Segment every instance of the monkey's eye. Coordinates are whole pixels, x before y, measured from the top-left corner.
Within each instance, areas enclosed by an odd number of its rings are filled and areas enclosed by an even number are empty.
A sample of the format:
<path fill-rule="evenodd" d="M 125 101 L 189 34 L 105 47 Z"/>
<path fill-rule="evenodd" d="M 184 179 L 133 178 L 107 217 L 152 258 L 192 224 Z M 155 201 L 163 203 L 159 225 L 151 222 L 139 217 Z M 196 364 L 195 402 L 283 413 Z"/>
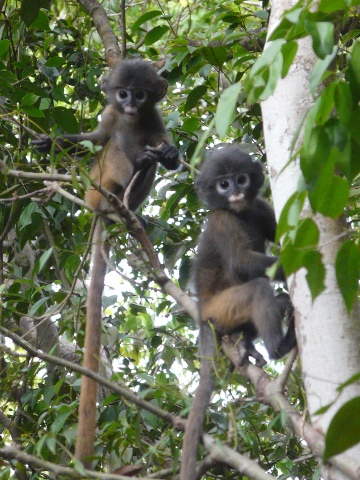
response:
<path fill-rule="evenodd" d="M 129 93 L 125 90 L 119 90 L 119 96 L 122 100 L 123 99 L 127 98 L 128 94 Z"/>
<path fill-rule="evenodd" d="M 232 183 L 228 180 L 224 179 L 225 180 L 219 180 L 216 184 L 216 189 L 217 189 L 219 193 L 226 192 L 229 188 L 231 184 Z"/>
<path fill-rule="evenodd" d="M 146 92 L 143 90 L 136 90 L 135 93 L 135 98 L 138 100 L 144 100 L 146 96 Z"/>
<path fill-rule="evenodd" d="M 245 186 L 249 184 L 250 182 L 250 180 L 249 175 L 245 174 L 241 174 L 237 176 L 236 180 L 237 184 L 241 186 Z"/>

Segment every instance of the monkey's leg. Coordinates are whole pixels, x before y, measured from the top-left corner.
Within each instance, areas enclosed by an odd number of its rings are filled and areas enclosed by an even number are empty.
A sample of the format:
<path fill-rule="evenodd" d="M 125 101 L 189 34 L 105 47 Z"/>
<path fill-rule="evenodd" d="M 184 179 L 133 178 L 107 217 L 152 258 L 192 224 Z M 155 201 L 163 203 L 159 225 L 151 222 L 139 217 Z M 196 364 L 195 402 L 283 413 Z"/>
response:
<path fill-rule="evenodd" d="M 246 334 L 242 333 L 239 336 L 239 333 L 235 333 L 230 336 L 233 342 L 237 349 L 239 356 L 239 366 L 244 366 L 247 361 L 249 356 L 255 359 L 256 365 L 260 367 L 264 366 L 267 362 L 259 351 L 254 346 L 252 341 L 252 337 L 248 337 Z"/>
<path fill-rule="evenodd" d="M 196 476 L 196 464 L 198 447 L 202 431 L 202 426 L 205 418 L 206 410 L 210 400 L 214 387 L 214 382 L 212 373 L 215 354 L 216 351 L 213 331 L 207 322 L 202 322 L 200 326 L 200 331 L 199 335 L 200 341 L 200 353 L 201 357 L 200 376 L 199 384 L 195 393 L 195 397 L 191 409 L 190 414 L 187 420 L 185 433 L 184 437 L 181 461 L 180 480 L 193 480 Z"/>
<path fill-rule="evenodd" d="M 211 318 L 217 330 L 222 334 L 229 334 L 244 329 L 246 334 L 249 322 L 253 324 L 259 335 L 263 340 L 270 357 L 273 358 L 278 358 L 277 349 L 283 339 L 282 324 L 282 310 L 279 303 L 276 302 L 272 288 L 268 279 L 261 277 L 237 286 L 231 287 L 214 296 L 211 300 L 204 305 L 203 310 L 204 318 Z"/>
<path fill-rule="evenodd" d="M 261 367 L 265 365 L 266 361 L 262 355 L 254 346 L 253 341 L 258 335 L 257 330 L 252 322 L 248 321 L 241 326 L 241 333 L 237 332 L 230 335 L 233 342 L 237 349 L 239 357 L 239 366 L 244 366 L 246 362 L 248 362 L 250 356 L 254 358 L 257 366 Z"/>
<path fill-rule="evenodd" d="M 106 264 L 103 258 L 101 250 L 101 235 L 103 227 L 102 222 L 99 217 L 95 227 L 93 252 L 91 277 L 88 294 L 87 309 L 87 317 L 85 331 L 84 353 L 83 366 L 98 374 L 100 353 L 101 335 L 102 303 L 102 296 L 106 271 Z M 79 407 L 78 430 L 75 454 L 75 458 L 83 462 L 86 468 L 91 468 L 93 462 L 89 459 L 94 455 L 95 432 L 96 420 L 97 382 L 82 374 Z"/>
<path fill-rule="evenodd" d="M 134 168 L 123 152 L 119 152 L 110 143 L 99 155 L 95 160 L 90 171 L 90 178 L 97 183 L 103 188 L 115 194 L 122 200 L 124 192 L 132 177 Z M 95 187 L 91 186 L 85 194 L 85 202 L 98 211 L 111 211 L 111 207 L 102 193 L 98 191 Z"/>

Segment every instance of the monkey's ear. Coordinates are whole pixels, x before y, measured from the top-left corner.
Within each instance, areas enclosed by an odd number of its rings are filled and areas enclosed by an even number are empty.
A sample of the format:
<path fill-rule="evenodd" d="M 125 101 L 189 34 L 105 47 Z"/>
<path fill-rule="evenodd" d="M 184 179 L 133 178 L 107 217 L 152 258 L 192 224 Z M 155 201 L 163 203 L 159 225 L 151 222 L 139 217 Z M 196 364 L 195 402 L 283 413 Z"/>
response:
<path fill-rule="evenodd" d="M 158 87 L 156 93 L 156 102 L 160 101 L 166 94 L 167 93 L 168 85 L 168 84 L 165 78 L 159 77 Z"/>
<path fill-rule="evenodd" d="M 104 77 L 102 81 L 101 90 L 105 93 L 107 93 L 109 84 L 109 76 L 105 76 L 107 77 Z"/>

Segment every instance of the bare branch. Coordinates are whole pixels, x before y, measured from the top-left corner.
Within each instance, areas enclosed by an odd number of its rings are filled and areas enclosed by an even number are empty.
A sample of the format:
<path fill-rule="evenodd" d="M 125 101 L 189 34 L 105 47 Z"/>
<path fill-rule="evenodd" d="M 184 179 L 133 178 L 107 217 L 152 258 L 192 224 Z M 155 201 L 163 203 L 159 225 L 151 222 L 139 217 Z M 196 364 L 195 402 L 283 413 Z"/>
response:
<path fill-rule="evenodd" d="M 283 380 L 272 380 L 264 370 L 250 363 L 243 367 L 239 367 L 239 354 L 230 337 L 225 337 L 222 343 L 223 351 L 234 364 L 236 370 L 247 378 L 252 381 L 256 389 L 258 398 L 263 402 L 270 405 L 278 412 L 282 411 L 286 413 L 286 423 L 299 438 L 304 438 L 315 456 L 321 457 L 323 455 L 325 443 L 323 435 L 311 425 L 304 421 L 303 417 L 295 408 L 291 406 L 283 391 Z M 359 477 L 358 465 L 350 458 L 347 459 L 345 455 L 341 458 L 333 457 L 328 460 L 333 466 L 353 480 L 357 480 Z"/>
<path fill-rule="evenodd" d="M 36 349 L 17 335 L 1 326 L 0 331 L 6 336 L 12 339 L 16 344 L 24 349 L 32 356 L 36 357 L 53 364 L 64 367 L 70 370 L 86 376 L 94 380 L 103 386 L 120 395 L 128 401 L 138 406 L 147 410 L 173 425 L 177 430 L 184 430 L 186 421 L 181 418 L 177 417 L 146 401 L 141 399 L 129 390 L 123 387 L 121 387 L 106 379 L 102 376 L 92 371 L 81 366 L 53 355 L 48 354 Z"/>
<path fill-rule="evenodd" d="M 43 173 L 25 172 L 23 171 L 10 169 L 6 164 L 6 163 L 0 160 L 0 172 L 4 174 L 4 175 L 8 175 L 17 178 L 29 179 L 43 181 L 47 180 L 54 181 L 71 182 L 74 178 L 70 175 L 54 173 Z M 77 181 L 82 182 L 81 176 L 77 176 L 76 179 Z"/>
<path fill-rule="evenodd" d="M 274 480 L 273 476 L 268 474 L 253 460 L 248 457 L 237 452 L 224 444 L 220 444 L 209 435 L 205 434 L 202 437 L 205 448 L 210 452 L 210 458 L 222 463 L 224 463 L 230 466 L 242 474 L 252 479 L 261 480 Z"/>
<path fill-rule="evenodd" d="M 0 456 L 9 460 L 17 459 L 21 463 L 43 471 L 48 471 L 53 473 L 55 477 L 62 475 L 71 478 L 82 478 L 86 477 L 104 480 L 129 480 L 128 476 L 105 473 L 85 469 L 81 472 L 75 469 L 52 463 L 29 454 L 25 453 L 16 446 L 13 445 L 0 448 Z M 138 479 L 138 477 L 132 477 L 134 480 Z M 146 479 L 146 477 L 142 477 L 142 480 Z"/>
<path fill-rule="evenodd" d="M 121 58 L 121 53 L 119 47 L 117 38 L 110 24 L 108 17 L 104 8 L 97 0 L 78 0 L 78 3 L 91 15 L 96 29 L 103 43 L 105 50 L 106 61 L 111 68 L 114 68 Z"/>

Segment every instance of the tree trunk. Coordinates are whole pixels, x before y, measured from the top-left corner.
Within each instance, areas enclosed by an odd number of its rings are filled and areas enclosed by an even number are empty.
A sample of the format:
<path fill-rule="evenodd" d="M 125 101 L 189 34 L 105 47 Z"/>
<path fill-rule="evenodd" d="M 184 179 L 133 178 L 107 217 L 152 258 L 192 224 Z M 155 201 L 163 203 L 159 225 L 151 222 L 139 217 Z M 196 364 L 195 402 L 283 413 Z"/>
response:
<path fill-rule="evenodd" d="M 312 212 L 308 203 L 302 212 L 306 216 L 312 216 L 320 231 L 320 247 L 326 271 L 325 284 L 326 288 L 313 303 L 303 268 L 289 278 L 289 286 L 296 313 L 296 329 L 304 383 L 307 396 L 308 407 L 313 425 L 320 431 L 325 434 L 331 419 L 341 406 L 350 399 L 360 395 L 360 387 L 358 383 L 347 387 L 339 394 L 336 388 L 359 371 L 360 359 L 360 337 L 359 304 L 356 305 L 351 315 L 348 314 L 336 281 L 334 264 L 337 252 L 346 235 L 346 226 L 343 219 L 334 220 Z M 275 211 L 278 217 L 286 201 L 297 189 L 297 185 L 301 175 L 298 158 L 289 163 L 291 144 L 301 120 L 313 102 L 309 89 L 309 78 L 317 58 L 313 52 L 311 38 L 300 39 L 298 52 L 287 76 L 278 82 L 274 94 L 262 103 L 266 151 Z M 272 31 L 279 21 L 284 11 L 295 5 L 296 1 L 273 0 L 269 31 Z M 323 478 L 327 480 L 338 480 L 348 478 L 328 463 L 322 467 Z M 360 444 L 342 453 L 360 468 Z M 316 411 L 332 403 L 331 408 L 325 413 L 317 415 Z M 300 145 L 303 138 L 301 133 L 297 141 Z"/>

